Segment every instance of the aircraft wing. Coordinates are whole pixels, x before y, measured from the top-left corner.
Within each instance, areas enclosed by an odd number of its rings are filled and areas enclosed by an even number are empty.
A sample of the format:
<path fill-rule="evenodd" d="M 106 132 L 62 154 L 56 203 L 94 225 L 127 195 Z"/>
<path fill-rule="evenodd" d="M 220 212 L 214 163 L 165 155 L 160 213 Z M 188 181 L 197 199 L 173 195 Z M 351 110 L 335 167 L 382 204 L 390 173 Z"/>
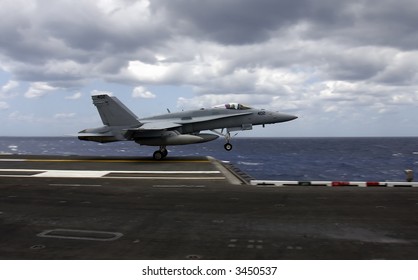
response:
<path fill-rule="evenodd" d="M 152 121 L 154 122 L 149 122 L 145 123 L 140 127 L 135 130 L 137 130 L 141 131 L 142 130 L 165 130 L 183 126 L 181 124 L 165 121 Z"/>
<path fill-rule="evenodd" d="M 142 124 L 140 127 L 127 129 L 123 130 L 125 131 L 124 136 L 128 139 L 132 139 L 140 137 L 161 137 L 161 131 L 169 130 L 172 129 L 177 128 L 182 126 L 182 124 L 179 124 L 167 121 L 150 121 L 152 122 L 147 122 Z"/>

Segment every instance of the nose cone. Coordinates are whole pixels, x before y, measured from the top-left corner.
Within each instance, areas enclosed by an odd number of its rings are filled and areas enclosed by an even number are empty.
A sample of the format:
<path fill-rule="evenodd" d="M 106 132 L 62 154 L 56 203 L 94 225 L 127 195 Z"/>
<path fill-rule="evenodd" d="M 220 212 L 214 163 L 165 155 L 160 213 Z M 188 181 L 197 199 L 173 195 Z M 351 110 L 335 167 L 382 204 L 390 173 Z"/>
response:
<path fill-rule="evenodd" d="M 293 120 L 298 118 L 299 117 L 290 114 L 278 113 L 275 114 L 275 120 L 276 118 L 277 122 L 285 122 Z"/>

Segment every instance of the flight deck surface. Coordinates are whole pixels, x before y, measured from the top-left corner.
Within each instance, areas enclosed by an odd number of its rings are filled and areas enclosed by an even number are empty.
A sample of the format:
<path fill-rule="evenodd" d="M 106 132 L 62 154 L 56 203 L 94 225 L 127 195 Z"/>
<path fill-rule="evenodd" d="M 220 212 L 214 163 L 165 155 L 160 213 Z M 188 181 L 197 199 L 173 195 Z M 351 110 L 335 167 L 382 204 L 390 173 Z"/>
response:
<path fill-rule="evenodd" d="M 292 187 L 257 186 L 239 184 L 240 180 L 215 160 L 203 157 L 183 158 L 168 158 L 162 161 L 155 161 L 145 158 L 28 156 L 22 155 L 1 155 L 0 160 L 0 259 L 418 259 L 418 188 L 368 188 L 308 186 Z"/>

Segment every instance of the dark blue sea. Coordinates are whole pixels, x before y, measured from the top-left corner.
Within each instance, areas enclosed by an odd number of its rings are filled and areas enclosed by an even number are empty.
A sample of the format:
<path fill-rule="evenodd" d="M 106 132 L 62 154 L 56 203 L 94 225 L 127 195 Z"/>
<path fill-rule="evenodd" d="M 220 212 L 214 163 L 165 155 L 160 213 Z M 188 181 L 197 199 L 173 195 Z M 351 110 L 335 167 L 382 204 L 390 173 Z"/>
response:
<path fill-rule="evenodd" d="M 412 137 L 405 138 L 234 138 L 232 142 L 235 148 L 230 152 L 225 151 L 223 147 L 225 141 L 219 140 L 202 144 L 169 147 L 169 156 L 211 156 L 223 161 L 229 162 L 251 176 L 257 179 L 280 180 L 298 180 L 302 181 L 315 180 L 376 181 L 405 181 L 404 169 L 411 169 L 416 172 L 418 165 L 418 138 Z M 33 138 L 11 137 L 0 137 L 0 154 L 53 155 L 122 156 L 151 156 L 156 147 L 140 146 L 132 142 L 120 142 L 104 144 L 81 141 L 75 138 L 49 138 L 39 137 Z"/>

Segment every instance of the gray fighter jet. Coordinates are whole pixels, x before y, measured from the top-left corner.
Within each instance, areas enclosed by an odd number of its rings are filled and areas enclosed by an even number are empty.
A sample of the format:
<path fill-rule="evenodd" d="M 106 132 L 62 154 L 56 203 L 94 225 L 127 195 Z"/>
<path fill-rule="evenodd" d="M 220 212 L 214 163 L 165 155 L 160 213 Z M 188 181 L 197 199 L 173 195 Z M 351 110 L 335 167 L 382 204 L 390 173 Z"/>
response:
<path fill-rule="evenodd" d="M 245 130 L 251 130 L 254 125 L 262 125 L 290 121 L 298 118 L 292 115 L 269 111 L 261 109 L 256 109 L 237 103 L 230 103 L 213 107 L 209 109 L 204 109 L 178 112 L 165 114 L 147 118 L 140 119 L 114 96 L 105 95 L 100 95 L 92 96 L 93 103 L 97 108 L 104 126 L 96 128 L 82 130 L 77 134 L 80 140 L 100 142 L 101 143 L 132 140 L 141 145 L 155 146 L 159 146 L 159 150 L 154 152 L 153 157 L 156 160 L 160 160 L 166 157 L 168 153 L 166 147 L 170 145 L 182 145 L 207 142 L 214 140 L 221 136 L 225 137 L 226 141 L 224 148 L 228 151 L 232 150 L 232 145 L 230 144 L 231 136 L 230 132 Z M 214 133 L 201 133 L 201 131 L 210 131 Z"/>

